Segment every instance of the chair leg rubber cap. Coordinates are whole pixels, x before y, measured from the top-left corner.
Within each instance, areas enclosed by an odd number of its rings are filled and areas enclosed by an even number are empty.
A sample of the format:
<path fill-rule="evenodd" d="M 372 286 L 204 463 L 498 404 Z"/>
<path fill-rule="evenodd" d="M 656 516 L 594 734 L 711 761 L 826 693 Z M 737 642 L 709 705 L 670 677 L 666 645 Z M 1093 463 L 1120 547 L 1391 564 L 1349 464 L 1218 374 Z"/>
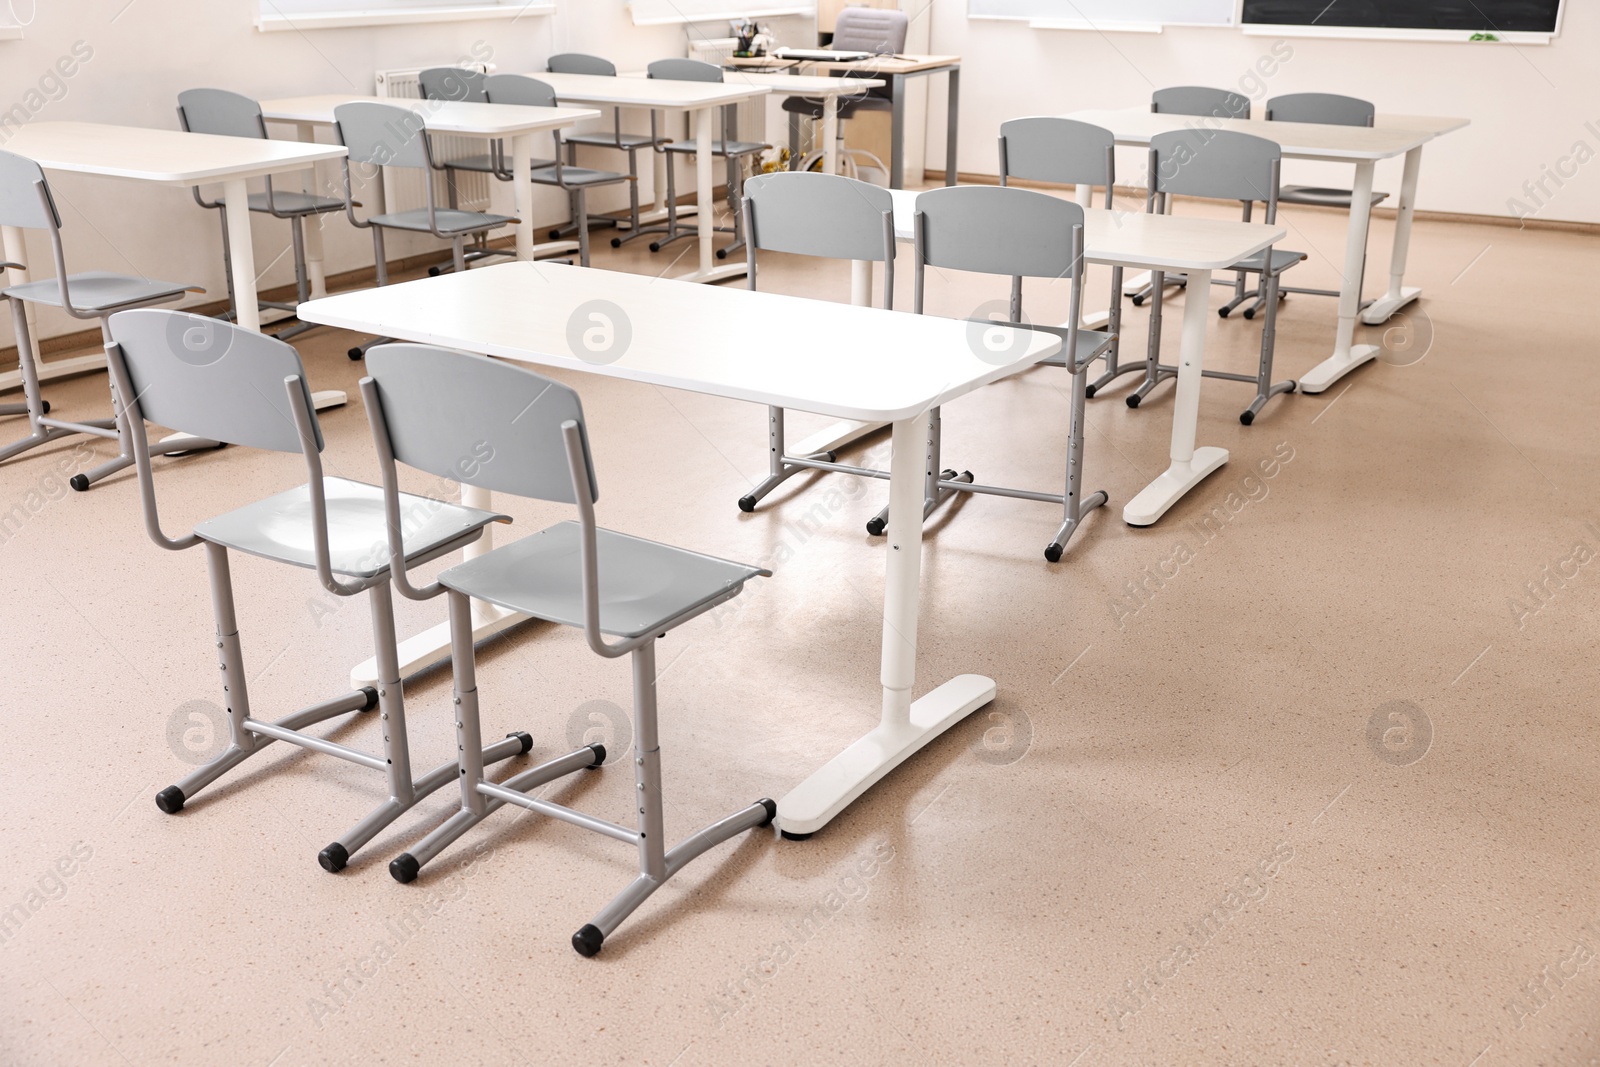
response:
<path fill-rule="evenodd" d="M 1056 563 L 1060 561 L 1062 557 L 1064 549 L 1062 545 L 1056 543 L 1052 543 L 1045 548 L 1044 555 L 1047 561 L 1051 563 Z"/>
<path fill-rule="evenodd" d="M 596 927 L 592 924 L 587 924 L 572 936 L 572 945 L 579 954 L 587 958 L 593 957 L 601 950 L 605 935 Z"/>
<path fill-rule="evenodd" d="M 1092 399 L 1096 394 L 1096 386 L 1090 385 L 1086 387 L 1085 393 L 1086 397 Z"/>
<path fill-rule="evenodd" d="M 753 496 L 746 496 L 740 498 L 738 502 L 738 506 L 741 511 L 745 513 L 752 513 L 755 509 L 758 500 Z"/>
<path fill-rule="evenodd" d="M 362 361 L 365 355 L 359 347 L 353 347 L 347 351 L 348 358 L 352 361 Z"/>
<path fill-rule="evenodd" d="M 1246 411 L 1240 415 L 1240 421 L 1242 425 L 1247 426 L 1252 425 L 1254 418 L 1254 412 Z"/>
<path fill-rule="evenodd" d="M 593 761 L 589 764 L 588 769 L 598 769 L 604 764 L 607 758 L 608 754 L 603 744 L 596 743 L 588 746 L 594 754 Z"/>
<path fill-rule="evenodd" d="M 793 841 L 805 841 L 812 837 L 813 833 L 792 833 L 786 830 L 780 830 L 780 834 L 783 839 Z"/>
<path fill-rule="evenodd" d="M 1140 402 L 1140 397 L 1136 395 L 1131 395 L 1126 399 L 1127 406 L 1131 409 L 1138 409 Z"/>
<path fill-rule="evenodd" d="M 186 799 L 182 790 L 175 785 L 161 790 L 157 795 L 155 799 L 157 807 L 166 814 L 176 814 L 183 809 Z"/>
<path fill-rule="evenodd" d="M 409 853 L 405 853 L 393 860 L 389 865 L 390 874 L 397 882 L 408 884 L 414 881 L 420 872 L 420 863 Z"/>
<path fill-rule="evenodd" d="M 379 703 L 379 692 L 373 687 L 363 687 L 359 690 L 366 696 L 366 702 L 360 710 L 363 711 L 370 711 L 377 707 Z"/>
<path fill-rule="evenodd" d="M 337 873 L 346 867 L 349 859 L 348 851 L 342 844 L 335 842 L 322 850 L 318 855 L 319 864 L 327 871 L 331 873 Z"/>
<path fill-rule="evenodd" d="M 866 528 L 869 535 L 876 536 L 881 535 L 886 528 L 886 522 L 875 517 L 866 524 Z"/>
<path fill-rule="evenodd" d="M 69 482 L 72 489 L 79 492 L 87 491 L 90 487 L 90 483 L 88 477 L 84 474 L 74 474 Z"/>
<path fill-rule="evenodd" d="M 505 736 L 517 738 L 521 743 L 520 753 L 523 754 L 530 752 L 533 746 L 533 740 L 530 734 L 520 731 L 509 733 Z"/>
<path fill-rule="evenodd" d="M 762 822 L 757 824 L 758 827 L 766 827 L 771 825 L 777 814 L 777 806 L 775 802 L 769 798 L 762 798 L 756 802 L 766 810 L 766 818 Z"/>
<path fill-rule="evenodd" d="M 46 400 L 41 402 L 41 410 L 43 414 L 48 414 L 51 410 L 51 406 L 49 401 Z"/>

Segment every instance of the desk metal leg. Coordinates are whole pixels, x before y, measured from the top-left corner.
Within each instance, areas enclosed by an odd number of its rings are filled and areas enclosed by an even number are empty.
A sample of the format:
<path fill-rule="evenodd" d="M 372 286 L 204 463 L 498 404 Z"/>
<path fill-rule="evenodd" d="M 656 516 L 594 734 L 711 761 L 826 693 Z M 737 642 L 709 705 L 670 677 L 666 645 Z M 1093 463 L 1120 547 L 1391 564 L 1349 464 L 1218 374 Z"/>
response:
<path fill-rule="evenodd" d="M 890 189 L 903 189 L 905 181 L 905 154 L 904 149 L 905 127 L 905 107 L 907 91 L 907 80 L 903 75 L 895 74 L 890 77 L 891 95 L 891 151 L 889 185 Z"/>
<path fill-rule="evenodd" d="M 925 412 L 893 423 L 889 534 L 881 661 L 882 707 L 880 724 L 825 764 L 779 801 L 776 823 L 787 837 L 804 837 L 816 832 L 874 784 L 962 718 L 994 699 L 994 680 L 978 675 L 958 675 L 917 700 L 912 699 L 916 657 L 924 496 L 924 477 L 929 415 Z"/>
<path fill-rule="evenodd" d="M 1311 394 L 1321 393 L 1350 371 L 1375 358 L 1379 350 L 1375 345 L 1353 345 L 1355 328 L 1360 308 L 1360 291 L 1370 213 L 1370 199 L 1373 183 L 1374 163 L 1368 161 L 1357 164 L 1347 235 L 1347 244 L 1339 302 L 1338 323 L 1334 354 L 1299 378 L 1300 391 Z"/>
<path fill-rule="evenodd" d="M 948 70 L 947 87 L 948 104 L 947 115 L 947 138 L 945 186 L 954 186 L 957 182 L 958 111 L 960 71 L 958 67 Z"/>
<path fill-rule="evenodd" d="M 1151 526 L 1192 488 L 1227 461 L 1229 454 L 1226 449 L 1208 446 L 1196 447 L 1198 412 L 1204 362 L 1205 333 L 1210 317 L 1209 302 L 1203 297 L 1210 292 L 1211 271 L 1191 270 L 1189 296 L 1185 305 L 1179 370 L 1175 398 L 1169 468 L 1131 500 L 1124 508 L 1124 521 L 1133 526 Z"/>
<path fill-rule="evenodd" d="M 1381 325 L 1402 307 L 1418 298 L 1421 292 L 1418 287 L 1407 288 L 1403 286 L 1415 206 L 1415 197 L 1423 149 L 1420 145 L 1406 153 L 1393 240 L 1389 285 L 1387 292 L 1369 305 L 1361 314 L 1361 321 L 1368 325 Z"/>

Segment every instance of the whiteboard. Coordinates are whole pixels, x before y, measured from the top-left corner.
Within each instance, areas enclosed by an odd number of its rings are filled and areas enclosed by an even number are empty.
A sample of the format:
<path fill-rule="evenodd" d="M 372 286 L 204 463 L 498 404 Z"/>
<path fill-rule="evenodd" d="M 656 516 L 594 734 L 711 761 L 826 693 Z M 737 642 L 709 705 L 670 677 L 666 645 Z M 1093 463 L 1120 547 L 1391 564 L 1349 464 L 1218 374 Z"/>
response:
<path fill-rule="evenodd" d="M 816 0 L 631 0 L 627 6 L 633 25 L 655 25 L 721 21 L 746 18 L 762 18 L 791 15 L 815 17 L 817 8 Z"/>
<path fill-rule="evenodd" d="M 1070 23 L 1074 22 L 1118 24 L 1142 23 L 1184 25 L 1234 25 L 1238 0 L 969 0 L 969 17 Z"/>

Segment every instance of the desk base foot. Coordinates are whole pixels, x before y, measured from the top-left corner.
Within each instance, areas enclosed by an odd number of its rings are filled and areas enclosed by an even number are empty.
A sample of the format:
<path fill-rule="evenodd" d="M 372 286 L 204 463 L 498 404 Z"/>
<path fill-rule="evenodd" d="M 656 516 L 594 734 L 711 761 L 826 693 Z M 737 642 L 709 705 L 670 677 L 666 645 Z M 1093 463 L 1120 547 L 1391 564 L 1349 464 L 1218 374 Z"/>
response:
<path fill-rule="evenodd" d="M 1228 461 L 1229 453 L 1225 448 L 1206 446 L 1195 448 L 1192 460 L 1185 464 L 1174 463 L 1168 469 L 1133 498 L 1124 508 L 1124 521 L 1131 526 L 1150 526 L 1157 521 L 1191 489 Z"/>
<path fill-rule="evenodd" d="M 1379 347 L 1372 345 L 1353 345 L 1346 356 L 1335 355 L 1319 364 L 1299 379 L 1299 391 L 1309 394 L 1317 394 L 1325 391 L 1346 374 L 1377 357 Z"/>
<path fill-rule="evenodd" d="M 970 674 L 956 677 L 911 703 L 908 723 L 883 723 L 841 752 L 779 801 L 776 825 L 785 837 L 797 839 L 813 834 L 881 779 L 939 735 L 977 709 L 994 700 L 995 684 L 991 678 Z"/>
<path fill-rule="evenodd" d="M 345 405 L 348 401 L 347 395 L 344 391 L 336 390 L 324 390 L 311 393 L 315 410 L 320 411 Z"/>
<path fill-rule="evenodd" d="M 675 276 L 671 279 L 682 282 L 715 283 L 745 276 L 747 271 L 746 265 L 742 260 L 736 264 L 730 264 L 705 270 L 697 270 L 687 274 Z"/>
<path fill-rule="evenodd" d="M 1082 328 L 1090 330 L 1100 330 L 1109 324 L 1110 316 L 1109 310 L 1085 313 L 1081 321 Z"/>
<path fill-rule="evenodd" d="M 1421 289 L 1416 287 L 1403 287 L 1398 297 L 1385 295 L 1371 302 L 1360 314 L 1361 323 L 1374 326 L 1383 324 L 1401 308 L 1414 301 L 1421 295 Z"/>
<path fill-rule="evenodd" d="M 424 668 L 449 657 L 450 647 L 449 623 L 442 623 L 399 643 L 400 678 L 407 678 Z M 527 620 L 528 616 L 475 601 L 473 639 L 475 643 Z M 357 665 L 350 674 L 352 688 L 379 685 L 379 673 L 375 657 Z"/>

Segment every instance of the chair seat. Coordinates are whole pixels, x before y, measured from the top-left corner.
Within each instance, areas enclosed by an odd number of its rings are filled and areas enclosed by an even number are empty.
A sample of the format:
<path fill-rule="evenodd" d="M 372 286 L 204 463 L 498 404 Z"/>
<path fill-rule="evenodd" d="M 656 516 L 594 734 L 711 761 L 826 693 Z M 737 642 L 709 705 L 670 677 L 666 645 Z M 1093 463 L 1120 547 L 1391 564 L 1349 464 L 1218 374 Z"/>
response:
<path fill-rule="evenodd" d="M 841 98 L 838 107 L 838 118 L 845 121 L 860 110 L 892 110 L 892 101 L 878 96 L 865 94 L 861 96 Z M 820 120 L 824 114 L 825 104 L 824 99 L 795 96 L 790 96 L 783 101 L 781 107 L 784 111 Z"/>
<path fill-rule="evenodd" d="M 67 276 L 70 299 L 75 309 L 91 313 L 174 300 L 189 292 L 204 292 L 204 288 L 178 283 L 147 279 L 106 272 L 86 272 Z M 58 282 L 52 278 L 25 283 L 5 289 L 3 295 L 24 301 L 59 307 L 61 303 Z"/>
<path fill-rule="evenodd" d="M 1349 208 L 1353 199 L 1353 190 L 1292 185 L 1281 187 L 1279 194 L 1279 204 L 1287 203 Z M 1388 198 L 1389 194 L 1385 192 L 1374 191 L 1371 195 L 1371 205 L 1376 206 Z"/>
<path fill-rule="evenodd" d="M 444 208 L 435 210 L 435 216 L 440 232 L 453 235 L 487 230 L 517 222 L 514 218 L 479 212 Z M 430 232 L 429 215 L 426 207 L 372 217 L 370 223 L 394 229 L 423 232 Z"/>
<path fill-rule="evenodd" d="M 577 187 L 588 187 L 619 183 L 631 180 L 629 175 L 621 173 L 563 165 L 558 173 L 553 166 L 543 170 L 536 168 L 531 178 L 534 183 L 568 188 Z"/>
<path fill-rule="evenodd" d="M 719 139 L 712 142 L 712 154 L 716 156 L 741 156 L 766 151 L 770 146 L 763 143 L 734 141 L 729 143 Z M 675 153 L 692 154 L 697 150 L 696 142 L 690 140 L 667 143 L 663 146 L 664 150 Z"/>
<path fill-rule="evenodd" d="M 454 159 L 438 161 L 444 166 L 450 169 L 490 173 L 497 173 L 501 168 L 496 166 L 496 157 L 487 154 L 466 156 Z"/>
<path fill-rule="evenodd" d="M 564 143 L 610 148 L 638 148 L 650 146 L 655 142 L 650 135 L 644 134 L 623 133 L 620 138 L 620 147 L 615 133 L 594 133 L 590 134 L 563 134 Z"/>
<path fill-rule="evenodd" d="M 194 527 L 200 539 L 253 555 L 304 568 L 315 568 L 309 487 L 304 485 L 236 509 Z M 388 570 L 389 553 L 383 489 L 339 478 L 324 478 L 332 569 L 339 574 L 367 578 Z M 402 493 L 400 503 L 406 558 L 419 560 L 493 521 L 508 521 L 505 516 Z"/>
<path fill-rule="evenodd" d="M 1307 259 L 1307 253 L 1273 248 L 1272 253 L 1272 268 L 1274 273 L 1279 273 Z M 1265 250 L 1237 262 L 1226 269 L 1260 274 L 1265 265 Z"/>
<path fill-rule="evenodd" d="M 657 631 L 669 621 L 738 591 L 749 578 L 770 572 L 607 530 L 596 530 L 601 631 L 628 639 Z M 551 622 L 582 628 L 584 624 L 580 550 L 581 526 L 568 520 L 442 572 L 438 581 L 448 588 Z"/>
<path fill-rule="evenodd" d="M 289 192 L 274 190 L 272 203 L 280 214 L 305 215 L 344 211 L 344 200 L 310 195 L 302 192 Z M 249 210 L 256 212 L 271 212 L 266 192 L 248 194 Z"/>
<path fill-rule="evenodd" d="M 1081 366 L 1096 358 L 1109 348 L 1115 339 L 1115 335 L 1106 331 L 1095 331 L 1079 329 L 1077 337 L 1076 362 Z M 1042 365 L 1066 366 L 1065 355 L 1059 354 L 1041 361 Z M 1045 329 L 1058 335 L 1065 341 L 1068 331 L 1066 327 L 1045 327 L 1035 326 L 1034 329 Z"/>

